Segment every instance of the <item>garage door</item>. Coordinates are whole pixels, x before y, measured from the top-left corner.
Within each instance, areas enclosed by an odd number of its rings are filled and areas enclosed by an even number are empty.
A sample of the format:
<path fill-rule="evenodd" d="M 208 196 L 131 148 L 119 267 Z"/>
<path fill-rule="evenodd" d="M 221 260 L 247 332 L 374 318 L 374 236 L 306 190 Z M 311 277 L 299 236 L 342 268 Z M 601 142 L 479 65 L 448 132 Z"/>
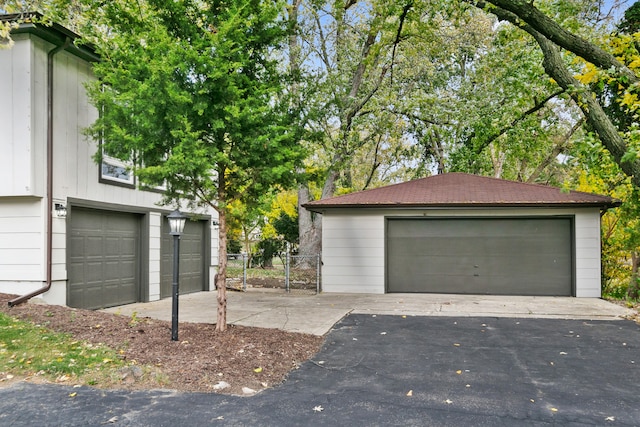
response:
<path fill-rule="evenodd" d="M 186 220 L 185 229 L 180 241 L 180 264 L 179 293 L 184 294 L 206 290 L 207 277 L 205 268 L 206 252 L 205 239 L 208 221 L 196 221 Z M 169 235 L 168 219 L 163 215 L 161 254 L 162 252 L 161 273 L 161 298 L 171 297 L 173 276 L 173 236 Z"/>
<path fill-rule="evenodd" d="M 70 216 L 70 228 L 67 252 L 68 256 L 68 305 L 72 307 L 95 309 L 137 302 L 140 294 L 140 232 L 141 216 L 136 214 L 77 208 L 73 207 Z"/>
<path fill-rule="evenodd" d="M 484 219 L 471 218 L 467 219 L 387 219 L 387 292 L 416 292 L 521 295 L 571 295 L 573 263 L 572 247 L 572 223 L 570 218 L 512 218 Z"/>

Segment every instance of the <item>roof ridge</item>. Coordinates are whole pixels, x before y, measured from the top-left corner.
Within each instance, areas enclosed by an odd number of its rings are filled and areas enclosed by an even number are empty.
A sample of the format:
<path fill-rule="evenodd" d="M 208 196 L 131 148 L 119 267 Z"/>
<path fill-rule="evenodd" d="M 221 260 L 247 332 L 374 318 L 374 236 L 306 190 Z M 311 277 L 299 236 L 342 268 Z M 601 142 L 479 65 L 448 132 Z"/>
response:
<path fill-rule="evenodd" d="M 537 183 L 527 183 L 460 172 L 453 172 L 445 174 L 433 175 L 395 184 L 343 194 L 338 196 L 313 201 L 303 204 L 304 208 L 331 207 L 367 207 L 449 206 L 544 206 L 598 206 L 605 208 L 619 205 L 619 201 L 612 197 Z"/>

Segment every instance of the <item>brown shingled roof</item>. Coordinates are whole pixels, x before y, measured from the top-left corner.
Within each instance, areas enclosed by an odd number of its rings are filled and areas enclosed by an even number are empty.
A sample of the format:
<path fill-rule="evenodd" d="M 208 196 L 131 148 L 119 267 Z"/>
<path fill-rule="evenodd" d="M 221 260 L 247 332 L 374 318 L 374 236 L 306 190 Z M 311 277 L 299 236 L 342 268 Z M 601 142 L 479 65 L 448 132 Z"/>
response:
<path fill-rule="evenodd" d="M 620 202 L 610 197 L 575 191 L 563 191 L 558 188 L 543 185 L 522 183 L 462 173 L 448 173 L 383 187 L 310 202 L 302 206 L 312 211 L 321 211 L 327 208 L 339 208 L 354 207 L 361 208 L 384 207 L 495 207 L 588 206 L 606 208 L 619 206 Z"/>

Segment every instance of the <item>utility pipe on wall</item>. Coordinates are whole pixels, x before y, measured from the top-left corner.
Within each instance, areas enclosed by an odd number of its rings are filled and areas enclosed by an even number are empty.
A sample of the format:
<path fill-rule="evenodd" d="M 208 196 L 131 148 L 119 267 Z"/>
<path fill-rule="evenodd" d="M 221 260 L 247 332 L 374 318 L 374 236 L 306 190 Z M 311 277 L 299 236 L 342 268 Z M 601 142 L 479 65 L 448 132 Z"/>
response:
<path fill-rule="evenodd" d="M 46 139 L 47 161 L 46 174 L 47 172 L 46 197 L 48 205 L 47 214 L 47 225 L 46 229 L 47 233 L 46 250 L 46 278 L 45 285 L 41 288 L 28 294 L 18 297 L 9 301 L 8 305 L 12 307 L 50 290 L 52 283 L 52 246 L 53 240 L 52 236 L 53 200 L 53 117 L 54 83 L 53 75 L 54 63 L 54 57 L 57 53 L 66 49 L 70 45 L 71 39 L 67 36 L 63 44 L 54 48 L 48 52 L 47 57 L 47 130 Z"/>

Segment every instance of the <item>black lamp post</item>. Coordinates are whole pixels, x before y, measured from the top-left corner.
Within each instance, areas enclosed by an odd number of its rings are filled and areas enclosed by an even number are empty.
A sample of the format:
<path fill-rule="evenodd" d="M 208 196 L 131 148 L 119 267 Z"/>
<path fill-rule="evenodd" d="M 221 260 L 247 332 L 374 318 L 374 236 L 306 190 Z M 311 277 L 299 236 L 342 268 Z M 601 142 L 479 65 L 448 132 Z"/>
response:
<path fill-rule="evenodd" d="M 169 223 L 170 233 L 173 237 L 174 242 L 173 263 L 172 303 L 172 341 L 178 341 L 178 302 L 179 280 L 179 249 L 180 237 L 183 233 L 187 217 L 178 210 L 177 209 L 167 216 L 167 218 Z"/>

